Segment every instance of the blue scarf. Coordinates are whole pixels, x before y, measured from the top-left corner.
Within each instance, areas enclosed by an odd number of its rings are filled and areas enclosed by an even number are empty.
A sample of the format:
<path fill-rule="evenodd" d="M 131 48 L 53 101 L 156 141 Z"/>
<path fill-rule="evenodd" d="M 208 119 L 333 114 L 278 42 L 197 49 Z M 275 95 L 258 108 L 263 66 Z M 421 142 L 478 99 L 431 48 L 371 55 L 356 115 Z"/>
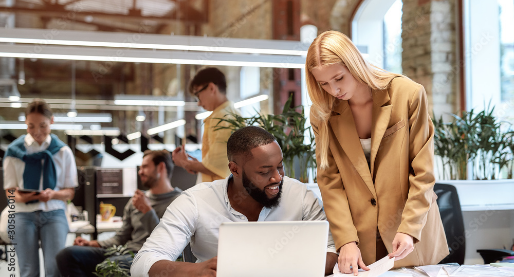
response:
<path fill-rule="evenodd" d="M 23 175 L 24 185 L 24 189 L 28 189 L 39 190 L 41 176 L 41 172 L 43 172 L 43 190 L 47 188 L 54 189 L 57 181 L 56 170 L 53 159 L 53 155 L 60 151 L 60 150 L 65 144 L 55 135 L 51 133 L 51 142 L 48 148 L 43 151 L 31 154 L 27 154 L 25 146 L 25 139 L 26 135 L 21 136 L 10 144 L 6 152 L 5 157 L 12 157 L 20 159 L 25 163 L 25 167 Z"/>

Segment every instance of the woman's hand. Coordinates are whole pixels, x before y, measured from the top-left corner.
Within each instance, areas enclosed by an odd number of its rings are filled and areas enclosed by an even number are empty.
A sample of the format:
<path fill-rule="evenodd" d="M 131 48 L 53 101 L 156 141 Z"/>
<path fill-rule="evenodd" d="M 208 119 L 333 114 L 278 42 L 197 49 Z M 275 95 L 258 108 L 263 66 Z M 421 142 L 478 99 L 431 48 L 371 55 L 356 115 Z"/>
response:
<path fill-rule="evenodd" d="M 55 191 L 49 188 L 47 188 L 39 194 L 39 196 L 38 200 L 42 202 L 46 202 L 54 198 Z"/>
<path fill-rule="evenodd" d="M 349 274 L 353 272 L 356 277 L 358 274 L 358 270 L 359 266 L 366 271 L 370 269 L 363 262 L 360 250 L 355 242 L 350 242 L 341 247 L 340 252 L 338 259 L 338 266 L 341 273 Z"/>
<path fill-rule="evenodd" d="M 36 192 L 29 192 L 31 193 L 22 192 L 18 191 L 18 189 L 17 187 L 14 193 L 15 198 L 14 198 L 16 202 L 22 203 L 26 203 L 34 200 L 38 200 L 39 199 L 39 195 L 36 195 Z"/>
<path fill-rule="evenodd" d="M 414 250 L 414 246 L 413 237 L 409 235 L 402 233 L 397 233 L 392 243 L 393 245 L 393 252 L 388 255 L 391 259 L 392 258 L 394 257 L 396 261 L 400 260 L 404 258 Z"/>

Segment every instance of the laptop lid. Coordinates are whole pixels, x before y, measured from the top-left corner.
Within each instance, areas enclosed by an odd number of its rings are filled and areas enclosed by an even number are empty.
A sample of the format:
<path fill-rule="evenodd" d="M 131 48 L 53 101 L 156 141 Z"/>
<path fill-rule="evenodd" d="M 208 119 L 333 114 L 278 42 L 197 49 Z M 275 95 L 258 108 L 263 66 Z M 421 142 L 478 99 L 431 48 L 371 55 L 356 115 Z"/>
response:
<path fill-rule="evenodd" d="M 262 277 L 283 276 L 307 277 L 324 276 L 329 228 L 328 221 L 291 221 L 287 222 L 276 221 L 272 222 L 227 222 L 220 225 L 219 235 L 217 269 L 217 277 Z"/>

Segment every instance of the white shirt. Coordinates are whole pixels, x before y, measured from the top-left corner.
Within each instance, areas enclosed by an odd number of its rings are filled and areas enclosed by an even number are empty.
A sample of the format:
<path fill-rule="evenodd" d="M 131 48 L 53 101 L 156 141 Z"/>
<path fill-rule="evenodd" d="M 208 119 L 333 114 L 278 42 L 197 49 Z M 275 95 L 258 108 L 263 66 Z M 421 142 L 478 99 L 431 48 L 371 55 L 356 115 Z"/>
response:
<path fill-rule="evenodd" d="M 368 162 L 369 165 L 370 161 L 371 145 L 371 138 L 367 138 L 369 139 L 360 139 L 360 142 L 363 149 L 363 151 Z"/>
<path fill-rule="evenodd" d="M 53 160 L 55 165 L 57 181 L 55 191 L 65 188 L 73 188 L 78 186 L 77 171 L 74 156 L 71 150 L 68 146 L 63 146 L 58 153 L 53 155 Z M 15 188 L 24 189 L 23 175 L 25 168 L 25 163 L 20 159 L 12 157 L 6 157 L 4 160 L 4 190 Z M 61 209 L 65 210 L 67 204 L 61 200 L 53 199 L 46 202 L 40 202 L 28 204 L 16 202 L 15 207 L 16 212 L 31 212 L 39 210 L 44 211 L 49 211 Z M 50 134 L 40 146 L 30 134 L 26 134 L 24 145 L 28 155 L 46 150 L 50 146 L 51 138 Z M 43 189 L 43 180 L 41 177 L 39 190 Z"/>
<path fill-rule="evenodd" d="M 189 242 L 193 253 L 200 263 L 217 256 L 219 228 L 222 222 L 249 222 L 246 217 L 231 207 L 227 192 L 229 178 L 199 184 L 183 192 L 167 209 L 160 222 L 135 257 L 131 269 L 131 276 L 147 276 L 150 269 L 155 262 L 162 260 L 175 261 Z M 322 207 L 313 192 L 307 189 L 306 185 L 294 179 L 284 177 L 281 198 L 278 206 L 273 208 L 263 208 L 257 221 L 302 221 L 327 220 Z M 330 233 L 327 245 L 327 252 L 337 253 Z"/>

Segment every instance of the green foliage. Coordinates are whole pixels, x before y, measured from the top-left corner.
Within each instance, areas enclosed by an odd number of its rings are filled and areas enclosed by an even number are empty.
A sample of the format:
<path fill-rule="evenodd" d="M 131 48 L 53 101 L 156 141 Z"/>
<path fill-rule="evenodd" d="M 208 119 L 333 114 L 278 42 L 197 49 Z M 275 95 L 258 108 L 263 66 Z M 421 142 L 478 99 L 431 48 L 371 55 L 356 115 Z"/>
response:
<path fill-rule="evenodd" d="M 107 258 L 101 263 L 96 266 L 96 272 L 94 272 L 95 275 L 101 277 L 125 277 L 130 276 L 130 265 L 126 263 L 122 262 L 119 263 L 115 261 L 112 261 Z M 120 255 L 130 255 L 134 258 L 134 254 L 132 251 L 128 250 L 126 245 L 122 246 L 113 245 L 112 247 L 108 248 L 104 256 L 108 257 Z"/>
<path fill-rule="evenodd" d="M 219 121 L 214 130 L 230 129 L 233 132 L 246 126 L 259 126 L 274 135 L 283 152 L 286 175 L 295 178 L 294 165 L 295 158 L 300 162 L 300 181 L 307 182 L 309 168 L 315 168 L 315 144 L 314 135 L 310 126 L 305 127 L 307 121 L 303 106 L 298 106 L 291 109 L 292 97 L 290 97 L 286 103 L 281 114 L 277 115 L 270 114 L 266 115 L 260 113 L 252 117 L 243 117 L 237 114 L 232 114 L 228 115 L 223 118 L 217 118 Z M 306 144 L 305 135 L 309 136 L 311 143 Z M 223 122 L 227 122 L 229 126 L 225 126 L 219 125 Z"/>
<path fill-rule="evenodd" d="M 440 179 L 454 179 L 467 180 L 468 165 L 472 167 L 472 179 L 481 180 L 499 179 L 501 170 L 505 169 L 507 172 L 507 177 L 512 179 L 513 144 L 513 132 L 504 132 L 503 130 L 507 124 L 498 121 L 494 116 L 494 107 L 489 107 L 485 110 L 477 113 L 473 110 L 466 112 L 462 112 L 462 116 L 453 115 L 453 122 L 444 123 L 442 117 L 439 119 L 433 119 L 435 130 L 435 154 L 440 157 L 442 161 L 441 174 Z"/>

